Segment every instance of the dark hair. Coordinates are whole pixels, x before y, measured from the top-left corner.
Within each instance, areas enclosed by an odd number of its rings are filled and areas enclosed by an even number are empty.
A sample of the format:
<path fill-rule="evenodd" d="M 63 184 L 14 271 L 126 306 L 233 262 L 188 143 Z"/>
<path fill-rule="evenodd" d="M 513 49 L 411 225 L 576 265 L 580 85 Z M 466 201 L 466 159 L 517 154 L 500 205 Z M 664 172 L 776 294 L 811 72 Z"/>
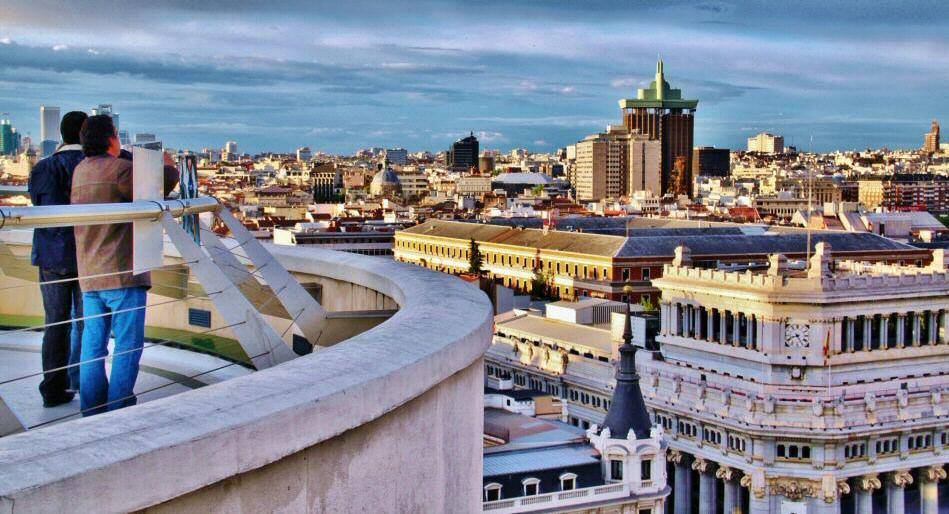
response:
<path fill-rule="evenodd" d="M 80 138 L 84 154 L 88 157 L 102 155 L 106 154 L 110 147 L 110 139 L 116 136 L 115 127 L 111 117 L 107 115 L 95 115 L 87 118 L 83 124 L 81 129 Z"/>
<path fill-rule="evenodd" d="M 70 111 L 61 119 L 60 129 L 63 144 L 78 144 L 80 141 L 80 132 L 83 124 L 88 117 L 86 113 L 82 111 Z"/>

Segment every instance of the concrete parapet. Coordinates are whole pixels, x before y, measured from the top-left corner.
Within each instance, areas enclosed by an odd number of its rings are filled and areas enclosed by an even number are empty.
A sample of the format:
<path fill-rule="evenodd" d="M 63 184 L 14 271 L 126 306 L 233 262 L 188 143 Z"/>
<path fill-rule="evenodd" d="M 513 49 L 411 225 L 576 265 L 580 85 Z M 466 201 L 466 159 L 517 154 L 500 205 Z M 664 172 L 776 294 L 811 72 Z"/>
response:
<path fill-rule="evenodd" d="M 382 324 L 338 344 L 257 373 L 122 410 L 52 426 L 0 439 L 0 512 L 114 512 L 146 509 L 245 512 L 276 511 L 342 512 L 372 510 L 386 512 L 475 512 L 481 509 L 482 355 L 491 342 L 492 320 L 489 300 L 481 293 L 453 277 L 383 259 L 301 247 L 268 248 L 290 272 L 348 282 L 380 293 L 398 304 L 398 312 Z"/>

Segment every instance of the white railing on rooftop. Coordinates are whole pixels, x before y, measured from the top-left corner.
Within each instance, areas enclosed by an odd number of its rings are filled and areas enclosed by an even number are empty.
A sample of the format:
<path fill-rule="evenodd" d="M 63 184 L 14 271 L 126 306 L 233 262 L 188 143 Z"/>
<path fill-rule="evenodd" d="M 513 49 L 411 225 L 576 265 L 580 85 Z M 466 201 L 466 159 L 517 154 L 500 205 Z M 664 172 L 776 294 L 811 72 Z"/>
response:
<path fill-rule="evenodd" d="M 554 508 L 560 509 L 577 505 L 617 499 L 627 497 L 631 497 L 634 493 L 630 483 L 613 484 L 541 494 L 487 502 L 483 502 L 483 511 L 495 514 L 510 514 L 537 509 L 539 504 L 543 504 L 543 508 L 547 509 Z"/>

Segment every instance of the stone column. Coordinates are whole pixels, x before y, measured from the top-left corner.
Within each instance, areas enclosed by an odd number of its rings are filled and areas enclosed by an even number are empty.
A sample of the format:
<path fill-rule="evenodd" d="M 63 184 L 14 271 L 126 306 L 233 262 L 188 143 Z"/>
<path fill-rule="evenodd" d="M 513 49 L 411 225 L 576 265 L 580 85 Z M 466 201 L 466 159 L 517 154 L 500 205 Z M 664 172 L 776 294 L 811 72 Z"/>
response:
<path fill-rule="evenodd" d="M 884 314 L 885 315 L 881 315 L 879 328 L 880 334 L 880 349 L 886 349 L 888 346 L 888 334 L 889 316 Z"/>
<path fill-rule="evenodd" d="M 683 308 L 683 337 L 691 337 L 692 331 L 692 305 L 685 305 Z"/>
<path fill-rule="evenodd" d="M 676 450 L 670 450 L 667 454 L 667 460 L 675 464 L 674 489 L 674 514 L 689 514 L 691 502 L 690 471 L 682 453 Z"/>
<path fill-rule="evenodd" d="M 745 474 L 740 478 L 739 485 L 749 489 L 749 514 L 770 514 L 770 499 L 764 487 L 755 487 L 752 482 L 752 475 Z"/>
<path fill-rule="evenodd" d="M 872 318 L 865 316 L 863 320 L 863 325 L 862 329 L 863 333 L 863 351 L 871 351 L 872 333 L 871 326 L 872 322 Z"/>
<path fill-rule="evenodd" d="M 886 484 L 886 498 L 887 514 L 903 514 L 905 511 L 904 503 L 905 495 L 905 487 L 913 483 L 913 478 L 909 470 L 898 470 L 889 474 Z"/>
<path fill-rule="evenodd" d="M 679 305 L 677 303 L 670 302 L 669 307 L 669 317 L 670 321 L 669 330 L 670 335 L 677 336 L 679 332 L 678 327 Z"/>
<path fill-rule="evenodd" d="M 751 349 L 755 347 L 755 334 L 757 327 L 757 318 L 755 315 L 747 316 L 746 329 L 746 348 Z"/>
<path fill-rule="evenodd" d="M 912 345 L 916 347 L 920 346 L 921 338 L 921 332 L 920 313 L 915 312 L 911 312 L 910 314 L 912 322 L 911 328 L 912 332 Z"/>
<path fill-rule="evenodd" d="M 714 492 L 715 488 L 714 475 L 710 472 L 710 465 L 705 459 L 697 458 L 692 462 L 692 469 L 698 472 L 700 477 L 699 492 L 699 514 L 715 514 Z"/>
<path fill-rule="evenodd" d="M 938 316 L 942 320 L 939 324 L 939 326 L 942 330 L 942 336 L 941 338 L 942 344 L 949 344 L 949 310 L 945 310 Z"/>
<path fill-rule="evenodd" d="M 896 340 L 896 344 L 898 348 L 903 348 L 905 345 L 905 313 L 897 313 Z"/>
<path fill-rule="evenodd" d="M 846 352 L 854 352 L 855 326 L 855 320 L 849 317 L 844 319 L 845 330 Z"/>
<path fill-rule="evenodd" d="M 928 311 L 927 326 L 928 326 L 927 343 L 930 345 L 936 345 L 938 338 L 938 320 L 937 313 L 933 310 Z"/>
<path fill-rule="evenodd" d="M 694 333 L 693 337 L 698 340 L 702 339 L 702 314 L 703 308 L 699 306 L 693 307 L 694 319 Z"/>
<path fill-rule="evenodd" d="M 873 514 L 872 505 L 872 495 L 874 490 L 879 489 L 882 485 L 878 475 L 874 474 L 869 474 L 856 479 L 855 510 L 856 514 Z"/>
<path fill-rule="evenodd" d="M 741 320 L 744 316 L 743 313 L 738 312 L 733 317 L 733 343 L 736 347 L 741 345 L 740 330 L 741 324 Z"/>
<path fill-rule="evenodd" d="M 718 341 L 722 344 L 727 344 L 727 320 L 730 312 L 726 310 L 721 310 L 719 317 L 719 326 L 720 328 L 718 336 Z"/>
<path fill-rule="evenodd" d="M 714 308 L 707 310 L 707 342 L 716 342 L 715 333 L 715 314 L 719 310 Z"/>
<path fill-rule="evenodd" d="M 736 474 L 729 466 L 720 466 L 715 473 L 716 478 L 723 480 L 724 484 L 723 509 L 723 514 L 741 514 L 740 503 L 739 486 L 738 482 L 734 479 Z"/>
<path fill-rule="evenodd" d="M 935 465 L 921 470 L 919 488 L 920 494 L 921 514 L 938 514 L 938 481 L 946 479 L 947 474 L 941 465 Z"/>

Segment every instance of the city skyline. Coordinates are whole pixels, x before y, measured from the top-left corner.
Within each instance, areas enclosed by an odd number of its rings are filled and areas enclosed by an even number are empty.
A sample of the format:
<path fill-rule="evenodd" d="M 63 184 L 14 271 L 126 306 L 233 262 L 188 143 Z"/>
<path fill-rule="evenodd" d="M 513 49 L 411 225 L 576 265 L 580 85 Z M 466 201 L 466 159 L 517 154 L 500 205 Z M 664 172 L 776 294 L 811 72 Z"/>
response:
<path fill-rule="evenodd" d="M 702 101 L 695 123 L 695 145 L 743 148 L 747 138 L 764 130 L 783 135 L 787 145 L 817 152 L 872 147 L 917 148 L 931 121 L 948 114 L 939 94 L 949 76 L 949 47 L 943 37 L 949 7 L 935 2 L 822 5 L 815 2 L 763 7 L 737 2 L 675 3 L 661 7 L 642 4 L 622 8 L 608 3 L 523 5 L 487 2 L 476 9 L 460 3 L 417 2 L 398 12 L 386 12 L 384 4 L 330 5 L 278 2 L 268 6 L 209 2 L 198 9 L 177 1 L 118 8 L 94 1 L 81 6 L 53 7 L 52 3 L 12 1 L 5 4 L 0 22 L 0 111 L 9 112 L 15 127 L 39 140 L 39 105 L 58 105 L 66 112 L 112 102 L 129 132 L 154 132 L 169 146 L 195 149 L 235 140 L 246 150 L 290 152 L 300 145 L 339 154 L 374 145 L 440 151 L 472 130 L 486 148 L 524 148 L 547 153 L 617 122 L 618 102 L 650 82 L 658 52 L 666 62 L 666 77 L 688 97 Z M 124 21 L 121 38 L 111 37 L 106 9 Z"/>

